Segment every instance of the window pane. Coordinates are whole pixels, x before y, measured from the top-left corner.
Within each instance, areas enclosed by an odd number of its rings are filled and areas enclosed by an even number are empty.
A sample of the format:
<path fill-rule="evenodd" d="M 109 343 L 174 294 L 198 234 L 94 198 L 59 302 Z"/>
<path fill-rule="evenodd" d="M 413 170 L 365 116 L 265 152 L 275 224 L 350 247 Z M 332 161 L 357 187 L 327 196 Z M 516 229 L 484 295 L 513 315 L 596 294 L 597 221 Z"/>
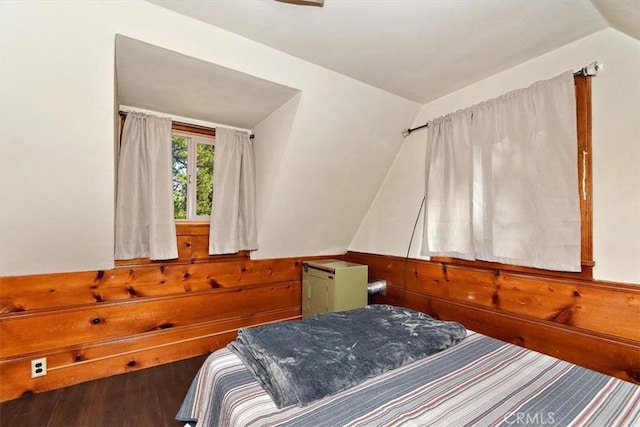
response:
<path fill-rule="evenodd" d="M 174 213 L 176 219 L 187 219 L 187 182 L 188 176 L 187 169 L 188 147 L 188 138 L 173 135 L 172 140 L 173 168 L 173 191 Z"/>
<path fill-rule="evenodd" d="M 196 186 L 196 215 L 201 216 L 210 216 L 211 212 L 212 195 L 213 187 L 213 173 L 214 151 L 214 146 L 205 144 L 197 144 Z"/>

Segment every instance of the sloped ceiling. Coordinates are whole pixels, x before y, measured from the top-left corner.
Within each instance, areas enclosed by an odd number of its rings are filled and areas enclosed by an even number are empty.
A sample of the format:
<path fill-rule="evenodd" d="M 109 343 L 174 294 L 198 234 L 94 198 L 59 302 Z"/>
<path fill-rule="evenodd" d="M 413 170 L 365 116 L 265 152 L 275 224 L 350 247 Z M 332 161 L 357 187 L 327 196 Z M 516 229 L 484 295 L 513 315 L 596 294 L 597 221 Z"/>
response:
<path fill-rule="evenodd" d="M 120 35 L 116 39 L 116 63 L 119 103 L 123 105 L 216 124 L 222 124 L 247 129 L 252 129 L 299 92 L 298 90 L 207 62 Z"/>
<path fill-rule="evenodd" d="M 574 1 L 530 0 L 467 0 L 445 1 L 423 0 L 364 0 L 358 1 L 326 0 L 323 8 L 299 6 L 269 0 L 207 1 L 149 0 L 150 2 L 238 34 L 414 101 L 425 103 L 547 52 L 610 26 L 638 38 L 640 2 L 636 0 L 578 0 Z"/>
<path fill-rule="evenodd" d="M 591 0 L 605 19 L 606 19 L 610 26 L 635 38 L 640 40 L 640 1 L 636 0 Z"/>

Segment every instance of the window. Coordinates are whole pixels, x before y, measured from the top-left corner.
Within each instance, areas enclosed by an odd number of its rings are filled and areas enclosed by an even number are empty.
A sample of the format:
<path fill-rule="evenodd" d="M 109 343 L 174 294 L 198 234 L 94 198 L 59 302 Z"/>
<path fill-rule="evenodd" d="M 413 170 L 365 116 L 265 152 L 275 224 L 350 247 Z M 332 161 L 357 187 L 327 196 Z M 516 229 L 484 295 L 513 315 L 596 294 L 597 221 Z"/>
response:
<path fill-rule="evenodd" d="M 172 137 L 173 181 L 173 191 L 174 213 L 176 220 L 206 220 L 210 217 L 212 200 L 213 182 L 214 140 L 210 137 L 179 132 L 174 131 Z"/>
<path fill-rule="evenodd" d="M 549 275 L 561 277 L 580 277 L 586 279 L 592 279 L 594 262 L 593 257 L 593 228 L 592 191 L 592 141 L 591 128 L 592 124 L 591 109 L 591 76 L 575 76 L 574 80 L 576 92 L 576 107 L 578 139 L 577 153 L 579 181 L 576 186 L 580 196 L 581 230 L 581 255 L 582 273 L 571 273 L 546 270 L 541 270 L 525 267 L 482 261 L 466 261 L 461 259 L 446 257 L 431 257 L 432 261 L 440 262 L 457 265 L 485 267 L 500 270 Z"/>

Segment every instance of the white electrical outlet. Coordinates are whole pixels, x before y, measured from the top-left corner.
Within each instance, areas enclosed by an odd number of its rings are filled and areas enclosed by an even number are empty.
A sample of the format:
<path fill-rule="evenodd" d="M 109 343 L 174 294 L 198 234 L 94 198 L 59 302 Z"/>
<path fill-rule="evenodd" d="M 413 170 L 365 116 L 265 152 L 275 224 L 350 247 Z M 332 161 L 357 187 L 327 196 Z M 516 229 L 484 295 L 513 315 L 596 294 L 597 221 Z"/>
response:
<path fill-rule="evenodd" d="M 47 373 L 47 358 L 45 357 L 31 360 L 31 378 L 34 378 L 46 375 Z"/>

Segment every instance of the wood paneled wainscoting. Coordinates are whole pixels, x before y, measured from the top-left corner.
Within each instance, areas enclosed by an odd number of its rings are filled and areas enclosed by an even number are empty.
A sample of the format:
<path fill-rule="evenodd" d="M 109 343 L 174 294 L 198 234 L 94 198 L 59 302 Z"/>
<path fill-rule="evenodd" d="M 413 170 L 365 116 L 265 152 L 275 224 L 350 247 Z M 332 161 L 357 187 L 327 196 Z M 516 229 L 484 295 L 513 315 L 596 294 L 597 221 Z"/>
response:
<path fill-rule="evenodd" d="M 222 347 L 235 338 L 238 328 L 287 319 L 298 319 L 301 314 L 301 285 L 302 261 L 310 257 L 263 260 L 251 260 L 247 253 L 229 256 L 210 257 L 206 254 L 208 225 L 186 224 L 178 227 L 179 259 L 167 262 L 152 262 L 145 260 L 119 262 L 116 268 L 107 271 L 77 272 L 0 278 L 0 402 L 16 398 L 26 393 L 40 392 L 200 355 Z M 47 357 L 47 375 L 31 379 L 31 359 Z"/>
<path fill-rule="evenodd" d="M 424 312 L 441 319 L 459 321 L 468 328 L 484 334 L 562 359 L 632 382 L 640 384 L 640 285 L 596 281 L 584 278 L 556 277 L 528 272 L 514 272 L 470 264 L 462 265 L 452 262 L 439 262 L 354 252 L 348 252 L 345 260 L 368 265 L 369 280 L 387 280 L 387 294 L 370 297 L 370 303 L 383 303 L 406 306 Z"/>

